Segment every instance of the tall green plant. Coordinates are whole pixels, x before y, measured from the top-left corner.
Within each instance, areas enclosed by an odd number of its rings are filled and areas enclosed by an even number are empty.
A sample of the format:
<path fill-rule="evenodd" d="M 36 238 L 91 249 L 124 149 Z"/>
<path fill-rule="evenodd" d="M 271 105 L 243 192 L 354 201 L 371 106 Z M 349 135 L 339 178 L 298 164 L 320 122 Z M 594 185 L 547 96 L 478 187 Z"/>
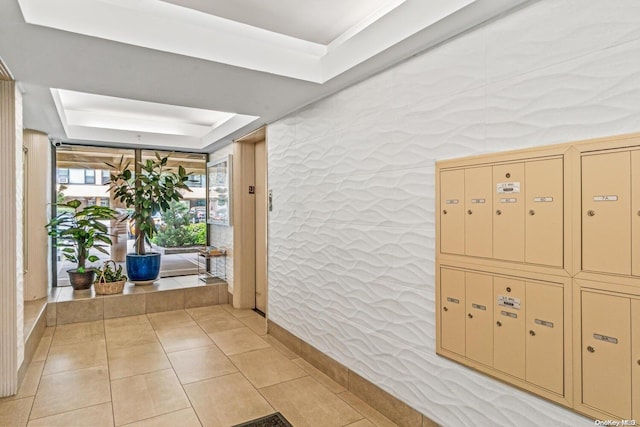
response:
<path fill-rule="evenodd" d="M 191 191 L 187 184 L 189 175 L 181 164 L 177 173 L 167 167 L 169 156 L 162 157 L 156 152 L 156 159 L 150 159 L 139 163 L 140 171 L 136 176 L 130 169 L 131 164 L 128 160 L 125 164 L 123 155 L 118 165 L 106 163 L 113 171 L 110 175 L 110 189 L 113 193 L 115 199 L 125 204 L 126 208 L 133 208 L 134 210 L 131 216 L 135 224 L 135 242 L 136 254 L 142 255 L 146 253 L 145 243 L 150 244 L 151 239 L 157 231 L 153 218 L 154 213 L 167 211 L 170 207 L 170 201 L 179 201 L 183 197 L 179 190 Z"/>
<path fill-rule="evenodd" d="M 77 272 L 83 272 L 86 267 L 86 261 L 94 262 L 100 259 L 95 255 L 91 255 L 90 250 L 94 248 L 99 251 L 108 255 L 108 251 L 105 248 L 112 243 L 107 225 L 99 221 L 116 219 L 117 212 L 108 207 L 98 206 L 82 206 L 80 200 L 72 200 L 66 203 L 55 203 L 60 212 L 45 226 L 48 230 L 48 235 L 55 238 L 55 246 L 62 248 L 62 253 L 66 259 L 77 264 Z"/>

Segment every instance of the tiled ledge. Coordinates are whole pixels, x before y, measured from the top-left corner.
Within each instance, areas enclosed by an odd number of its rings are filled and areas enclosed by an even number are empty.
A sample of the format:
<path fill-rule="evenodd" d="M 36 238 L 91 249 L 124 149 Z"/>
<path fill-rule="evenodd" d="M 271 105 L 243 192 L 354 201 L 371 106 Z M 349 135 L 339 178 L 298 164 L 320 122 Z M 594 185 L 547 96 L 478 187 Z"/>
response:
<path fill-rule="evenodd" d="M 24 338 L 24 357 L 23 362 L 18 372 L 18 380 L 19 384 L 22 382 L 28 366 L 31 361 L 44 332 L 46 325 L 45 314 L 47 302 L 47 298 L 43 298 L 38 300 L 24 301 L 24 308 L 23 330 Z"/>
<path fill-rule="evenodd" d="M 438 424 L 411 407 L 349 369 L 272 321 L 268 319 L 268 333 L 319 370 L 395 423 L 402 427 L 437 427 Z"/>
<path fill-rule="evenodd" d="M 96 295 L 93 287 L 87 290 L 75 291 L 70 287 L 55 288 L 51 292 L 48 299 L 46 318 L 46 325 L 50 326 L 138 315 L 148 313 L 228 303 L 228 287 L 226 282 L 222 280 L 205 283 L 199 280 L 197 275 L 186 276 L 160 279 L 151 285 L 137 286 L 132 283 L 127 282 L 122 293 L 111 295 Z"/>

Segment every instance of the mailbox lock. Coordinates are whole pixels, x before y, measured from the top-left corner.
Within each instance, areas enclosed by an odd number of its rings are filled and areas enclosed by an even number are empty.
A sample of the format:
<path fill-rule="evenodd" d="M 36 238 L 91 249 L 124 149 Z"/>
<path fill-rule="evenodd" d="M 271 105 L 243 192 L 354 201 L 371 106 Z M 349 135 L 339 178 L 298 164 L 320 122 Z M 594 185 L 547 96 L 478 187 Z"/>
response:
<path fill-rule="evenodd" d="M 472 215 L 472 210 L 470 209 L 467 211 L 468 215 Z"/>
<path fill-rule="evenodd" d="M 496 324 L 499 328 L 500 327 L 502 326 L 502 323 L 499 321 L 497 321 Z"/>
<path fill-rule="evenodd" d="M 529 210 L 528 214 L 531 216 L 535 215 L 535 211 L 533 210 Z"/>
<path fill-rule="evenodd" d="M 640 365 L 640 359 L 637 361 L 638 365 Z"/>
<path fill-rule="evenodd" d="M 511 288 L 509 287 L 507 287 L 506 290 L 509 294 L 511 292 Z"/>
<path fill-rule="evenodd" d="M 505 176 L 506 178 L 510 178 L 511 176 L 511 174 L 510 173 L 506 173 Z"/>
<path fill-rule="evenodd" d="M 593 210 L 588 210 L 587 213 L 587 215 L 591 217 L 595 216 L 595 211 Z"/>
<path fill-rule="evenodd" d="M 474 316 L 470 313 L 468 313 L 468 316 L 471 320 L 473 317 Z"/>
<path fill-rule="evenodd" d="M 640 209 L 638 212 L 637 210 L 637 215 L 640 216 Z"/>
<path fill-rule="evenodd" d="M 501 215 L 502 211 L 501 213 L 501 210 L 496 210 L 496 215 Z"/>
<path fill-rule="evenodd" d="M 443 309 L 446 313 L 448 310 L 448 309 L 445 305 L 445 307 L 443 307 Z"/>
<path fill-rule="evenodd" d="M 595 348 L 592 346 L 588 346 L 587 349 L 588 352 L 593 353 L 595 352 Z"/>
<path fill-rule="evenodd" d="M 536 334 L 534 330 L 530 330 L 529 333 L 531 336 L 535 336 Z"/>
<path fill-rule="evenodd" d="M 443 214 L 446 215 L 447 214 L 447 210 L 445 210 L 447 209 L 443 210 Z"/>

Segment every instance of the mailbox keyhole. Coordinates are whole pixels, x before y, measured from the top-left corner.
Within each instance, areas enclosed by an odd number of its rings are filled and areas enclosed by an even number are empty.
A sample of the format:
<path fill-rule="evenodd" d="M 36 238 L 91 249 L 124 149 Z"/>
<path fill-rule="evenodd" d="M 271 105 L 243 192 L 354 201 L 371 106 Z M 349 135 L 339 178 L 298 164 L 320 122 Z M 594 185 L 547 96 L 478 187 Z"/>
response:
<path fill-rule="evenodd" d="M 509 287 L 507 287 L 506 290 L 509 294 L 511 292 L 511 288 Z"/>
<path fill-rule="evenodd" d="M 506 178 L 510 178 L 511 176 L 511 174 L 507 172 L 505 175 Z"/>

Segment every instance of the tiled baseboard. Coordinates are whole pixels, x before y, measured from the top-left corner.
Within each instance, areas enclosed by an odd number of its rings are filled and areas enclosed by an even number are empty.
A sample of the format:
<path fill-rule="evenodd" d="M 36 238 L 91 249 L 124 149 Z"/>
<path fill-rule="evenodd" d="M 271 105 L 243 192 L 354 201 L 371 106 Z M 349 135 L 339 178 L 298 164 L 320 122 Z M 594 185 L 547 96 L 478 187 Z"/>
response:
<path fill-rule="evenodd" d="M 294 335 L 269 319 L 268 324 L 268 333 L 281 342 L 292 351 L 300 356 L 339 384 L 374 408 L 395 423 L 402 427 L 430 427 L 439 426 L 435 422 L 362 377 Z"/>
<path fill-rule="evenodd" d="M 139 286 L 127 283 L 123 293 L 111 295 L 96 295 L 92 289 L 83 291 L 74 291 L 70 289 L 60 290 L 54 301 L 50 300 L 47 305 L 46 322 L 47 326 L 51 326 L 130 316 L 156 312 L 167 311 L 211 305 L 224 304 L 228 303 L 228 287 L 226 282 L 221 281 L 216 283 L 191 282 L 168 286 L 159 285 Z"/>
<path fill-rule="evenodd" d="M 33 358 L 34 355 L 43 335 L 46 327 L 46 303 L 36 312 L 34 321 L 28 325 L 28 329 L 24 330 L 25 335 L 24 358 L 22 363 L 18 371 L 18 384 L 22 383 L 28 367 Z"/>

